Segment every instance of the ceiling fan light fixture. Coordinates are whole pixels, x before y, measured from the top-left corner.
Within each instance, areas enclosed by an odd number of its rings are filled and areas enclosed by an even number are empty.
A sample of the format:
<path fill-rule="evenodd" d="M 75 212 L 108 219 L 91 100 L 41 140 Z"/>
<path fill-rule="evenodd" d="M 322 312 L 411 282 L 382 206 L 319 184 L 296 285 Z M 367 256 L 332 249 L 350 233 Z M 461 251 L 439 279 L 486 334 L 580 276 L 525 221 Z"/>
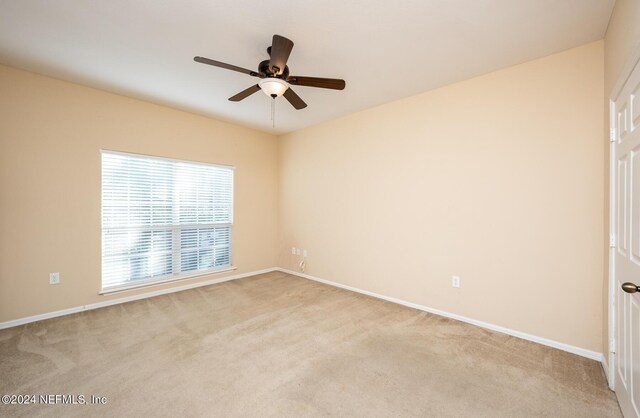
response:
<path fill-rule="evenodd" d="M 280 96 L 285 93 L 289 86 L 287 82 L 281 79 L 272 77 L 261 79 L 258 83 L 259 86 L 266 95 L 274 98 Z"/>
<path fill-rule="evenodd" d="M 232 102 L 239 102 L 261 90 L 268 96 L 274 98 L 282 96 L 297 110 L 305 109 L 307 105 L 295 92 L 289 85 L 312 87 L 327 89 L 341 90 L 345 89 L 345 81 L 341 79 L 299 76 L 290 76 L 287 62 L 294 44 L 291 40 L 276 34 L 272 38 L 272 45 L 266 49 L 270 59 L 261 61 L 258 65 L 258 72 L 196 55 L 194 61 L 259 78 L 259 82 L 232 96 L 228 100 Z M 274 99 L 272 105 L 276 104 Z"/>

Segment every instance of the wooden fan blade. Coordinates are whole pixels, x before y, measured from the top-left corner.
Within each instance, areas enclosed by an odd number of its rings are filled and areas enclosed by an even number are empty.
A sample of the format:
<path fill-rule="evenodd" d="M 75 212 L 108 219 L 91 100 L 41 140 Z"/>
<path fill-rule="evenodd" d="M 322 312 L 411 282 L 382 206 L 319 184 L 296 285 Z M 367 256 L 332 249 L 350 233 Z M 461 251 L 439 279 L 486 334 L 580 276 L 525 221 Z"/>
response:
<path fill-rule="evenodd" d="M 344 80 L 340 79 L 320 78 L 316 77 L 294 76 L 290 76 L 286 81 L 291 84 L 295 85 L 313 87 L 330 89 L 341 90 L 345 88 L 346 84 Z"/>
<path fill-rule="evenodd" d="M 261 76 L 256 72 L 251 70 L 217 61 L 202 57 L 197 56 L 194 57 L 194 61 L 201 63 L 210 65 L 246 74 L 257 77 Z"/>
<path fill-rule="evenodd" d="M 282 74 L 284 70 L 294 44 L 292 41 L 286 38 L 279 35 L 274 35 L 273 37 L 270 55 L 270 67 L 276 75 Z"/>
<path fill-rule="evenodd" d="M 295 109 L 299 110 L 304 108 L 308 106 L 307 105 L 291 88 L 288 88 L 283 95 L 293 106 Z"/>
<path fill-rule="evenodd" d="M 256 84 L 229 98 L 228 100 L 231 101 L 237 102 L 242 100 L 256 92 L 260 90 L 261 90 L 260 86 Z"/>

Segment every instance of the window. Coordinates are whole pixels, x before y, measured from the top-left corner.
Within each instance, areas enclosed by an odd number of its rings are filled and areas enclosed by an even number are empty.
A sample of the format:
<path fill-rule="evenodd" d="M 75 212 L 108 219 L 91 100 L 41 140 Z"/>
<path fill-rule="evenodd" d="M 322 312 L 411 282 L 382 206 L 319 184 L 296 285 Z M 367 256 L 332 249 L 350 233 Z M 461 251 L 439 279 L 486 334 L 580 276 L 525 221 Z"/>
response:
<path fill-rule="evenodd" d="M 102 158 L 102 291 L 113 290 L 188 277 L 231 267 L 231 244 L 233 217 L 233 169 L 230 167 L 103 151 Z"/>

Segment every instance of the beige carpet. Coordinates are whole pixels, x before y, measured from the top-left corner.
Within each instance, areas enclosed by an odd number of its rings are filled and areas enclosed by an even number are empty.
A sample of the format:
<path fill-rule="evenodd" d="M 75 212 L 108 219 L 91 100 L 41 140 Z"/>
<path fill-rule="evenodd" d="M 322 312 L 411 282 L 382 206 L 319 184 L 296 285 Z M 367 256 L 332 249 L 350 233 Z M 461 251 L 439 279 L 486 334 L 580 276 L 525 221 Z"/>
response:
<path fill-rule="evenodd" d="M 239 280 L 67 316 L 0 331 L 0 394 L 65 394 L 106 396 L 107 405 L 0 405 L 0 416 L 300 416 L 541 417 L 621 417 L 614 394 L 607 389 L 600 364 L 571 354 L 426 313 L 276 272 Z"/>

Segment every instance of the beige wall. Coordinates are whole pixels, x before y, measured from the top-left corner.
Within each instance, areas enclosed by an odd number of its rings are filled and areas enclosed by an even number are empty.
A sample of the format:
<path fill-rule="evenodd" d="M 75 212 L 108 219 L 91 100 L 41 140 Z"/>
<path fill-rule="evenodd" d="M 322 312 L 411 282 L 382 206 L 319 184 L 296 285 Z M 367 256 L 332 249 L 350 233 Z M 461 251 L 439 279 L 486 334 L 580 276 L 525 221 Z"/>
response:
<path fill-rule="evenodd" d="M 98 296 L 101 285 L 101 262 L 100 197 L 101 183 L 100 148 L 235 166 L 234 264 L 238 267 L 235 274 L 273 267 L 276 263 L 277 217 L 277 139 L 273 136 L 183 112 L 6 67 L 0 66 L 0 211 L 0 322 L 135 294 L 141 291 L 109 296 Z M 61 275 L 61 285 L 48 285 L 48 273 L 58 271 Z M 153 290 L 195 282 L 191 280 L 152 288 Z M 216 274 L 199 280 L 223 277 Z"/>
<path fill-rule="evenodd" d="M 605 101 L 604 106 L 605 129 L 603 141 L 605 169 L 604 175 L 605 187 L 605 196 L 609 197 L 609 127 L 609 99 L 613 93 L 613 89 L 621 76 L 621 72 L 633 54 L 640 46 L 640 0 L 617 0 L 609 23 L 604 41 L 605 45 L 604 64 L 605 69 L 604 82 Z M 603 352 L 607 352 L 608 329 L 608 243 L 605 239 L 603 251 L 605 255 L 605 270 L 603 274 L 603 325 L 605 332 L 603 332 Z M 608 198 L 604 200 L 605 230 L 608 236 L 609 209 Z"/>
<path fill-rule="evenodd" d="M 605 93 L 608 96 L 618 79 L 623 68 L 629 59 L 633 51 L 640 46 L 640 2 L 637 0 L 617 0 L 609 23 L 604 41 L 605 43 Z"/>
<path fill-rule="evenodd" d="M 298 258 L 290 254 L 292 245 L 308 250 L 307 274 L 599 352 L 602 351 L 602 287 L 604 223 L 603 93 L 603 41 L 598 42 L 411 97 L 286 135 L 280 142 L 280 266 L 296 270 Z M 451 275 L 461 275 L 461 289 L 451 287 Z"/>

